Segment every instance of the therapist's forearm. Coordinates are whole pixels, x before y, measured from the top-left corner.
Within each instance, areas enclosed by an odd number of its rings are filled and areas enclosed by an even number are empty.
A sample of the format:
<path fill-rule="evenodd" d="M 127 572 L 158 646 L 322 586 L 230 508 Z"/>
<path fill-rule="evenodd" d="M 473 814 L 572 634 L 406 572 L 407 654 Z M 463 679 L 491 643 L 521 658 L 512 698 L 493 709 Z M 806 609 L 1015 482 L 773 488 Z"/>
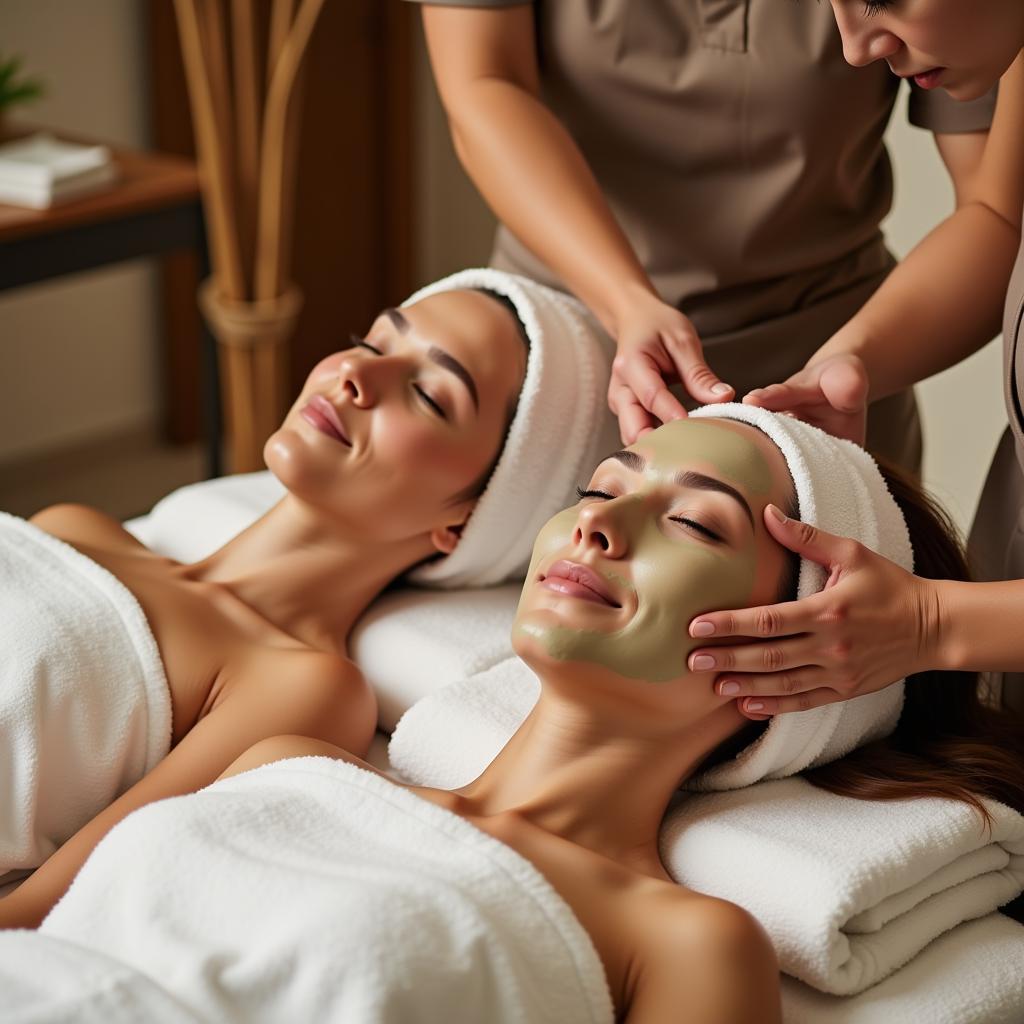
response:
<path fill-rule="evenodd" d="M 961 207 L 923 239 L 893 271 L 864 307 L 811 358 L 809 365 L 840 353 L 854 353 L 864 361 L 870 382 L 869 400 L 885 397 L 954 365 L 982 347 L 998 333 L 1005 295 L 1020 240 L 1018 228 L 983 203 L 968 203 Z"/>
<path fill-rule="evenodd" d="M 1024 579 L 1011 581 L 975 583 L 956 581 L 936 581 L 936 593 L 938 598 L 937 635 L 934 639 L 936 668 L 975 671 L 1024 671 L 1024 634 L 1019 627 L 1024 620 Z"/>
<path fill-rule="evenodd" d="M 539 99 L 513 83 L 495 78 L 474 81 L 448 112 L 455 147 L 463 166 L 498 218 L 584 301 L 613 334 L 631 295 L 638 291 L 654 293 L 646 274 L 611 211 L 587 163 L 566 129 Z"/>

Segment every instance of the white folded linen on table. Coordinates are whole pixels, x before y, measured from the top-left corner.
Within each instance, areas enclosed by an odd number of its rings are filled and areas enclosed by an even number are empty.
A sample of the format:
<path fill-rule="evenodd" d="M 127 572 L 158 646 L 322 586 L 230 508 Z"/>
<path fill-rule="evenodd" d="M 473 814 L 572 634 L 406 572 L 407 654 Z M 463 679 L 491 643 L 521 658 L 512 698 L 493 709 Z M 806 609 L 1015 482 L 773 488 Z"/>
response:
<path fill-rule="evenodd" d="M 1020 1024 L 1024 1019 L 1024 926 L 996 912 L 978 919 L 963 923 L 935 940 L 901 969 L 860 995 L 849 997 L 824 994 L 788 977 L 782 978 L 783 1024 Z"/>
<path fill-rule="evenodd" d="M 77 550 L 22 519 L 0 512 L 0 780 L 0 884 L 44 862 L 52 852 L 165 757 L 171 741 L 171 703 L 164 670 L 152 632 L 136 599 L 112 574 Z"/>
<path fill-rule="evenodd" d="M 67 893 L 41 926 L 43 936 L 85 947 L 147 976 L 202 1020 L 343 1021 L 347 1024 L 409 1024 L 453 1020 L 527 1024 L 611 1024 L 614 1015 L 602 965 L 589 937 L 560 896 L 527 859 L 464 820 L 369 771 L 326 758 L 301 758 L 279 762 L 221 781 L 196 794 L 154 803 L 128 816 L 98 845 Z"/>
<path fill-rule="evenodd" d="M 771 936 L 783 970 L 820 991 L 844 996 L 865 991 L 908 962 L 937 937 L 962 922 L 989 914 L 1024 891 L 1024 817 L 999 803 L 984 801 L 994 820 L 989 832 L 975 810 L 951 799 L 919 798 L 890 802 L 859 800 L 827 793 L 798 777 L 759 784 L 737 791 L 683 797 L 668 811 L 662 831 L 662 858 L 671 875 L 688 887 L 733 901 L 756 915 Z"/>
<path fill-rule="evenodd" d="M 683 794 L 666 816 L 662 830 L 662 858 L 669 872 L 684 885 L 740 904 L 759 918 L 774 942 L 783 971 L 826 993 L 849 994 L 863 991 L 898 969 L 940 934 L 964 921 L 987 914 L 1024 891 L 1024 817 L 998 803 L 986 802 L 995 819 L 991 834 L 984 830 L 975 810 L 952 800 L 862 801 L 830 794 L 797 777 L 721 793 Z M 524 663 L 512 656 L 478 676 L 458 682 L 415 704 L 400 720 L 388 748 L 392 769 L 413 784 L 456 790 L 478 776 L 519 727 L 539 695 L 539 682 Z"/>

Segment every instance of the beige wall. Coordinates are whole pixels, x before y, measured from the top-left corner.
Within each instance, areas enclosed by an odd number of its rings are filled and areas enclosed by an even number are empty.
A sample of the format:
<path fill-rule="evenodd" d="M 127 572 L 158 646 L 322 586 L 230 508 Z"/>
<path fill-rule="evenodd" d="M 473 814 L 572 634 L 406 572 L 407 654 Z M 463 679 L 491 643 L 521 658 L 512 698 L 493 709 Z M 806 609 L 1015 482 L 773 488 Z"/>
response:
<path fill-rule="evenodd" d="M 927 483 L 948 508 L 963 530 L 968 529 L 993 449 L 1005 423 L 1002 399 L 999 343 L 994 342 L 972 358 L 918 387 L 926 439 L 924 475 Z M 422 107 L 416 119 L 421 128 L 418 144 L 419 166 L 423 168 L 420 233 L 417 268 L 422 282 L 486 258 L 494 222 L 458 165 L 444 127 L 444 120 L 421 51 L 418 70 L 421 86 L 417 91 Z M 902 256 L 953 208 L 952 189 L 929 133 L 908 126 L 904 98 L 892 119 L 889 136 L 896 176 L 896 204 L 886 226 L 894 252 Z"/>
<path fill-rule="evenodd" d="M 153 276 L 149 267 L 135 264 L 0 295 L 0 462 L 120 430 L 142 428 L 154 421 L 158 399 Z M 3 0 L 3 51 L 25 53 L 32 70 L 47 78 L 51 94 L 30 111 L 37 121 L 135 146 L 145 143 L 146 125 L 143 5 L 133 0 Z M 965 363 L 921 386 L 927 441 L 925 476 L 963 525 L 970 520 L 991 451 L 1003 423 L 997 346 L 993 345 Z M 417 156 L 419 210 L 416 267 L 420 284 L 487 259 L 494 221 L 457 164 L 421 45 L 417 54 Z M 890 132 L 897 177 L 897 205 L 889 224 L 893 247 L 902 254 L 951 207 L 951 192 L 929 135 L 909 127 L 899 110 Z"/>
<path fill-rule="evenodd" d="M 154 419 L 157 398 L 153 271 L 135 262 L 0 294 L 0 463 L 118 431 L 147 427 Z M 23 116 L 52 127 L 138 147 L 145 142 L 147 116 L 142 16 L 146 5 L 135 0 L 0 0 L 0 46 L 4 52 L 24 55 L 28 69 L 46 79 L 48 96 L 24 110 Z"/>

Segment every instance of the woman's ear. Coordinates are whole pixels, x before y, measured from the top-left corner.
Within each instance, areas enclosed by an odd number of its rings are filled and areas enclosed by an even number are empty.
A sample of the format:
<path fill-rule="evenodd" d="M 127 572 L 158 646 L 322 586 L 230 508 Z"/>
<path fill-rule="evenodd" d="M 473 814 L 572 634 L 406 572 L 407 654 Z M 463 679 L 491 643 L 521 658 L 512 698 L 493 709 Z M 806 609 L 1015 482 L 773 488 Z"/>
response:
<path fill-rule="evenodd" d="M 431 531 L 430 538 L 432 546 L 441 554 L 451 554 L 457 545 L 464 527 L 475 504 L 475 500 L 460 503 L 448 510 L 447 515 L 449 521 L 447 525 L 436 527 Z"/>

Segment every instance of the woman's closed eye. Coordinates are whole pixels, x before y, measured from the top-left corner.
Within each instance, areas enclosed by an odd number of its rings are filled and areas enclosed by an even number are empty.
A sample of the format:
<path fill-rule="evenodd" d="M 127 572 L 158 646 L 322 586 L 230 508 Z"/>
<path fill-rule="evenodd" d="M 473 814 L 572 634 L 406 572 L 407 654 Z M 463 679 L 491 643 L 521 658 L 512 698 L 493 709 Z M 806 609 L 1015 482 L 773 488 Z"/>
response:
<path fill-rule="evenodd" d="M 668 518 L 672 521 L 680 524 L 689 530 L 691 530 L 717 543 L 724 543 L 724 538 L 720 535 L 702 523 L 696 520 L 686 516 L 669 516 Z"/>
<path fill-rule="evenodd" d="M 359 347 L 369 351 L 377 355 L 383 355 L 383 351 L 375 345 L 365 339 L 352 334 L 349 339 L 353 346 Z"/>
<path fill-rule="evenodd" d="M 579 501 L 588 498 L 598 498 L 606 500 L 611 500 L 616 496 L 608 492 L 597 489 L 584 489 L 578 486 L 575 489 Z"/>
<path fill-rule="evenodd" d="M 448 414 L 441 404 L 419 385 L 414 383 L 412 386 L 417 395 L 424 405 L 443 420 L 448 420 Z"/>

